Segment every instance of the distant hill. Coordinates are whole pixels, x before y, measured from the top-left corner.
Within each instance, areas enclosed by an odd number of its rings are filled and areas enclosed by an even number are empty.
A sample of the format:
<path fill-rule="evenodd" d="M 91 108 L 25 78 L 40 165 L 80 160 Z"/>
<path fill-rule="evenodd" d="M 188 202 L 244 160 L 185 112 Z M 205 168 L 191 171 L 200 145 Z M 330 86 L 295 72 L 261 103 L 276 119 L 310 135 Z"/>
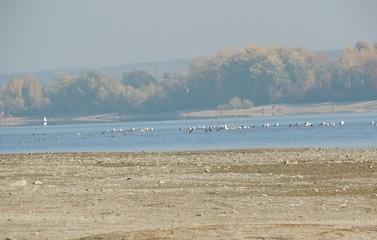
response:
<path fill-rule="evenodd" d="M 43 85 L 47 85 L 57 80 L 60 76 L 64 75 L 77 76 L 84 72 L 92 71 L 104 73 L 117 78 L 117 79 L 121 79 L 123 74 L 126 72 L 134 70 L 146 70 L 158 79 L 162 77 L 164 73 L 184 73 L 188 71 L 192 60 L 190 59 L 179 59 L 175 60 L 163 61 L 140 63 L 135 63 L 116 66 L 105 67 L 97 68 L 74 68 L 60 69 L 41 71 L 33 72 L 29 72 L 6 74 L 0 74 L 0 82 L 5 85 L 12 77 L 30 75 L 32 75 L 38 79 Z"/>

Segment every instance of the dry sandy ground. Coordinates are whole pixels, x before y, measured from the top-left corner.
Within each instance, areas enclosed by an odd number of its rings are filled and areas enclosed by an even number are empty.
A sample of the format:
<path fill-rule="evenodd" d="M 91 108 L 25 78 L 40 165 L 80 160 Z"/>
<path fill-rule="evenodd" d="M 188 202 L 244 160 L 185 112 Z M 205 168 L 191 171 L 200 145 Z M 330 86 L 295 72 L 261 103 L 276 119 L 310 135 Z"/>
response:
<path fill-rule="evenodd" d="M 299 149 L 254 149 L 223 151 L 159 153 L 92 153 L 0 154 L 0 239 L 97 239 L 308 239 L 377 239 L 377 150 Z"/>

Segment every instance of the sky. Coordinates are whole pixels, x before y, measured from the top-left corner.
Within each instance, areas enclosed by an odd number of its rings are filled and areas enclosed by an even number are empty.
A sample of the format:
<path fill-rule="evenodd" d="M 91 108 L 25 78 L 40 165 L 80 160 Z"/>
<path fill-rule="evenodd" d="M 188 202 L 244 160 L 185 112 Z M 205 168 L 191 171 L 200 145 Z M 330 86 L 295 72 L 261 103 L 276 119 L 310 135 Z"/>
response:
<path fill-rule="evenodd" d="M 377 1 L 372 0 L 162 0 L 6 0 L 0 0 L 0 73 L 32 72 L 45 70 L 88 67 L 93 68 L 115 66 L 124 64 L 193 58 L 208 54 L 214 55 L 220 50 L 226 48 L 239 48 L 252 44 L 263 46 L 272 46 L 301 47 L 315 51 L 339 49 L 354 46 L 356 42 L 362 40 L 372 44 L 377 41 Z"/>

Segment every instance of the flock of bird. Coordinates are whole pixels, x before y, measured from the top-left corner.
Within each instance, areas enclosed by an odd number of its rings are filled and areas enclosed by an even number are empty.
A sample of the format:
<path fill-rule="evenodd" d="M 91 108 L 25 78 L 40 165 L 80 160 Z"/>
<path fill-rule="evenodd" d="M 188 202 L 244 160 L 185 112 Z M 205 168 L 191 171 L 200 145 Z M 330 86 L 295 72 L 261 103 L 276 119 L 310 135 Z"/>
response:
<path fill-rule="evenodd" d="M 180 131 L 184 131 L 190 133 L 197 131 L 211 132 L 226 131 L 232 131 L 237 130 L 241 131 L 258 127 L 266 128 L 275 127 L 273 128 L 284 127 L 289 127 L 289 128 L 293 127 L 297 128 L 316 127 L 316 126 L 323 127 L 327 126 L 332 127 L 345 125 L 345 122 L 342 120 L 338 122 L 322 122 L 318 123 L 308 122 L 297 122 L 292 124 L 284 125 L 280 125 L 279 123 L 275 123 L 271 124 L 267 122 L 260 125 L 253 125 L 249 126 L 245 125 L 231 125 L 223 124 L 225 125 L 202 126 L 195 126 L 183 127 L 179 128 Z M 156 129 L 149 127 L 143 128 L 132 128 L 128 129 L 118 128 L 107 129 L 107 130 L 101 132 L 102 135 L 110 134 L 111 137 L 114 137 L 119 134 L 125 135 L 142 134 L 152 133 Z M 377 122 L 371 121 L 369 125 L 377 126 Z M 80 132 L 76 134 L 80 137 Z M 86 134 L 87 136 L 92 134 Z"/>
<path fill-rule="evenodd" d="M 191 126 L 185 129 L 190 133 L 196 130 L 202 130 L 206 132 L 216 131 L 227 130 L 241 130 L 253 128 L 257 127 L 254 125 L 251 126 L 239 125 L 220 125 L 216 126 Z M 301 122 L 297 122 L 294 124 L 289 124 L 288 127 L 313 127 L 317 124 L 315 124 L 311 122 L 299 123 Z M 329 126 L 344 125 L 345 123 L 342 119 L 338 124 L 333 122 L 330 123 L 322 122 L 316 125 L 320 126 Z M 276 127 L 280 127 L 279 123 L 271 124 L 267 122 L 262 124 L 261 127 L 265 128 L 269 128 L 271 126 Z M 182 128 L 179 130 L 183 130 L 186 128 Z"/>
<path fill-rule="evenodd" d="M 145 127 L 147 128 L 134 129 L 136 128 L 131 128 L 127 130 L 126 130 L 122 128 L 117 128 L 107 129 L 106 131 L 102 131 L 101 134 L 110 133 L 113 138 L 117 133 L 120 133 L 124 135 L 127 135 L 128 132 L 131 135 L 136 132 L 144 133 L 149 132 L 155 131 L 154 130 L 153 128 Z"/>
<path fill-rule="evenodd" d="M 304 123 L 297 122 L 292 124 L 284 125 L 280 125 L 279 123 L 275 123 L 271 124 L 267 122 L 257 126 L 253 125 L 249 126 L 245 125 L 231 125 L 223 124 L 225 125 L 202 126 L 192 126 L 179 128 L 180 131 L 184 131 L 188 133 L 191 133 L 195 131 L 213 132 L 224 131 L 233 131 L 237 130 L 240 131 L 258 127 L 265 128 L 269 128 L 271 127 L 276 128 L 280 127 L 299 128 L 321 127 L 330 126 L 328 127 L 342 126 L 346 124 L 343 120 L 339 122 L 322 122 L 318 123 L 308 122 L 302 122 Z M 107 130 L 101 132 L 102 135 L 110 134 L 111 138 L 121 134 L 123 135 L 144 134 L 152 133 L 156 129 L 149 127 L 144 128 L 132 128 L 128 129 L 118 128 L 107 129 Z M 42 141 L 46 140 L 45 133 L 41 134 L 33 134 L 33 136 L 36 136 L 38 141 Z M 82 134 L 78 131 L 75 135 L 80 136 L 88 137 L 96 133 L 88 133 Z M 377 122 L 371 121 L 369 125 L 377 127 Z M 64 138 L 64 134 L 56 135 L 56 139 Z"/>
<path fill-rule="evenodd" d="M 187 131 L 191 133 L 192 132 L 195 130 L 203 130 L 207 132 L 208 131 L 213 131 L 230 130 L 238 130 L 247 129 L 251 128 L 248 126 L 240 125 L 240 126 L 226 125 L 221 125 L 217 126 L 200 126 L 194 127 L 196 126 L 191 126 L 187 128 Z M 179 129 L 182 130 L 184 130 L 184 128 Z"/>
<path fill-rule="evenodd" d="M 211 132 L 220 131 L 245 130 L 258 127 L 254 125 L 250 126 L 242 125 L 229 125 L 223 124 L 225 125 L 203 126 L 190 126 L 185 128 L 183 127 L 178 130 L 189 132 L 190 133 L 197 131 Z M 107 130 L 101 132 L 102 135 L 110 134 L 113 138 L 114 137 L 119 134 L 127 135 L 131 135 L 139 133 L 141 134 L 152 133 L 154 130 L 154 128 L 147 127 L 143 128 L 132 128 L 128 129 L 118 128 L 107 129 Z M 337 123 L 335 122 L 322 122 L 316 124 L 312 122 L 306 122 L 302 123 L 298 122 L 292 124 L 284 125 L 287 127 L 294 127 L 298 128 L 303 127 L 328 126 L 332 127 L 345 125 L 345 122 L 343 120 Z M 260 125 L 260 127 L 267 128 L 273 127 L 277 128 L 278 127 L 283 127 L 277 123 L 271 124 L 267 122 Z M 369 125 L 377 126 L 377 122 L 371 121 Z M 93 133 L 86 133 L 85 136 L 95 135 Z M 56 138 L 64 137 L 62 135 L 57 135 Z M 76 135 L 81 136 L 81 132 L 77 132 Z M 42 138 L 37 140 L 46 140 L 43 136 Z"/>
<path fill-rule="evenodd" d="M 185 130 L 190 133 L 197 130 L 201 130 L 207 132 L 217 131 L 228 130 L 243 130 L 257 127 L 254 125 L 250 126 L 242 125 L 229 125 L 223 124 L 225 125 L 205 126 L 190 126 L 186 128 L 180 128 L 180 130 Z M 141 132 L 139 133 L 151 132 L 155 129 L 151 128 L 146 127 L 148 128 L 143 128 L 137 129 L 133 128 L 126 130 L 119 128 L 107 129 L 106 132 L 114 134 L 117 133 L 122 133 L 127 134 L 125 133 Z M 303 123 L 297 122 L 297 123 L 287 125 L 290 127 L 294 126 L 297 127 L 305 126 L 306 127 L 313 127 L 316 125 L 315 124 L 311 122 L 307 122 Z M 337 124 L 335 123 L 329 123 L 323 122 L 317 125 L 322 126 L 336 126 Z M 271 126 L 270 123 L 264 123 L 261 127 L 267 128 Z M 344 121 L 340 121 L 337 125 L 345 125 Z M 278 127 L 280 123 L 276 123 L 272 126 L 277 127 Z M 102 134 L 105 134 L 105 132 L 102 132 Z"/>
<path fill-rule="evenodd" d="M 201 130 L 207 132 L 215 131 L 228 130 L 241 130 L 253 128 L 257 127 L 254 125 L 250 126 L 240 125 L 219 125 L 217 126 L 190 126 L 186 128 L 180 128 L 180 130 L 185 130 L 190 133 L 197 130 Z M 345 125 L 345 123 L 342 119 L 339 123 L 333 122 L 323 122 L 316 124 L 312 122 L 305 122 L 303 123 L 297 122 L 293 124 L 289 124 L 286 126 L 291 127 L 306 127 L 325 126 L 329 126 L 333 127 L 338 126 L 336 125 L 341 126 Z M 282 126 L 277 123 L 271 124 L 267 122 L 261 125 L 262 128 L 276 127 Z M 377 126 L 377 123 L 371 120 L 370 125 Z"/>
<path fill-rule="evenodd" d="M 242 125 L 229 125 L 223 124 L 225 125 L 203 126 L 190 126 L 185 128 L 183 127 L 178 130 L 185 131 L 191 133 L 195 131 L 202 131 L 206 132 L 219 131 L 244 130 L 253 128 L 258 127 L 254 125 L 250 126 Z M 342 126 L 346 123 L 342 120 L 339 122 L 321 122 L 316 124 L 312 122 L 302 122 L 304 123 L 297 122 L 293 124 L 289 124 L 285 126 L 292 127 L 298 127 L 296 128 L 304 127 L 327 126 L 333 127 L 338 126 Z M 147 128 L 142 128 L 138 129 L 132 128 L 127 130 L 120 128 L 107 129 L 106 132 L 102 132 L 102 134 L 109 133 L 113 136 L 117 133 L 122 133 L 125 135 L 135 133 L 133 132 L 145 133 L 154 131 L 154 129 L 146 127 Z M 278 127 L 283 127 L 277 123 L 271 124 L 267 122 L 261 125 L 261 127 L 266 128 L 273 127 L 277 128 Z M 377 123 L 371 120 L 370 125 L 377 126 Z"/>
<path fill-rule="evenodd" d="M 112 132 L 110 133 L 122 132 L 120 133 L 125 132 L 136 132 L 137 130 L 134 128 L 130 128 L 132 129 L 125 130 L 122 128 L 115 128 L 111 129 L 107 129 L 106 131 L 107 133 Z M 140 132 L 150 132 L 154 130 L 155 129 L 151 128 L 145 127 L 147 128 L 142 128 L 138 130 Z M 102 132 L 103 135 L 106 132 Z"/>

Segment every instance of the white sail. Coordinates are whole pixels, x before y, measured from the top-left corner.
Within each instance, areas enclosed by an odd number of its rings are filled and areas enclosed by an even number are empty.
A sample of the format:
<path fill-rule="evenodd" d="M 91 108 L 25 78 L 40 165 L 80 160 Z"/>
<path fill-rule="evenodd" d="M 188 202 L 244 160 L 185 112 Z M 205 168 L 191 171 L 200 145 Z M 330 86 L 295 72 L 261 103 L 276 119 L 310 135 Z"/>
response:
<path fill-rule="evenodd" d="M 43 121 L 42 121 L 44 126 L 47 126 L 47 120 L 46 116 L 44 116 Z"/>

